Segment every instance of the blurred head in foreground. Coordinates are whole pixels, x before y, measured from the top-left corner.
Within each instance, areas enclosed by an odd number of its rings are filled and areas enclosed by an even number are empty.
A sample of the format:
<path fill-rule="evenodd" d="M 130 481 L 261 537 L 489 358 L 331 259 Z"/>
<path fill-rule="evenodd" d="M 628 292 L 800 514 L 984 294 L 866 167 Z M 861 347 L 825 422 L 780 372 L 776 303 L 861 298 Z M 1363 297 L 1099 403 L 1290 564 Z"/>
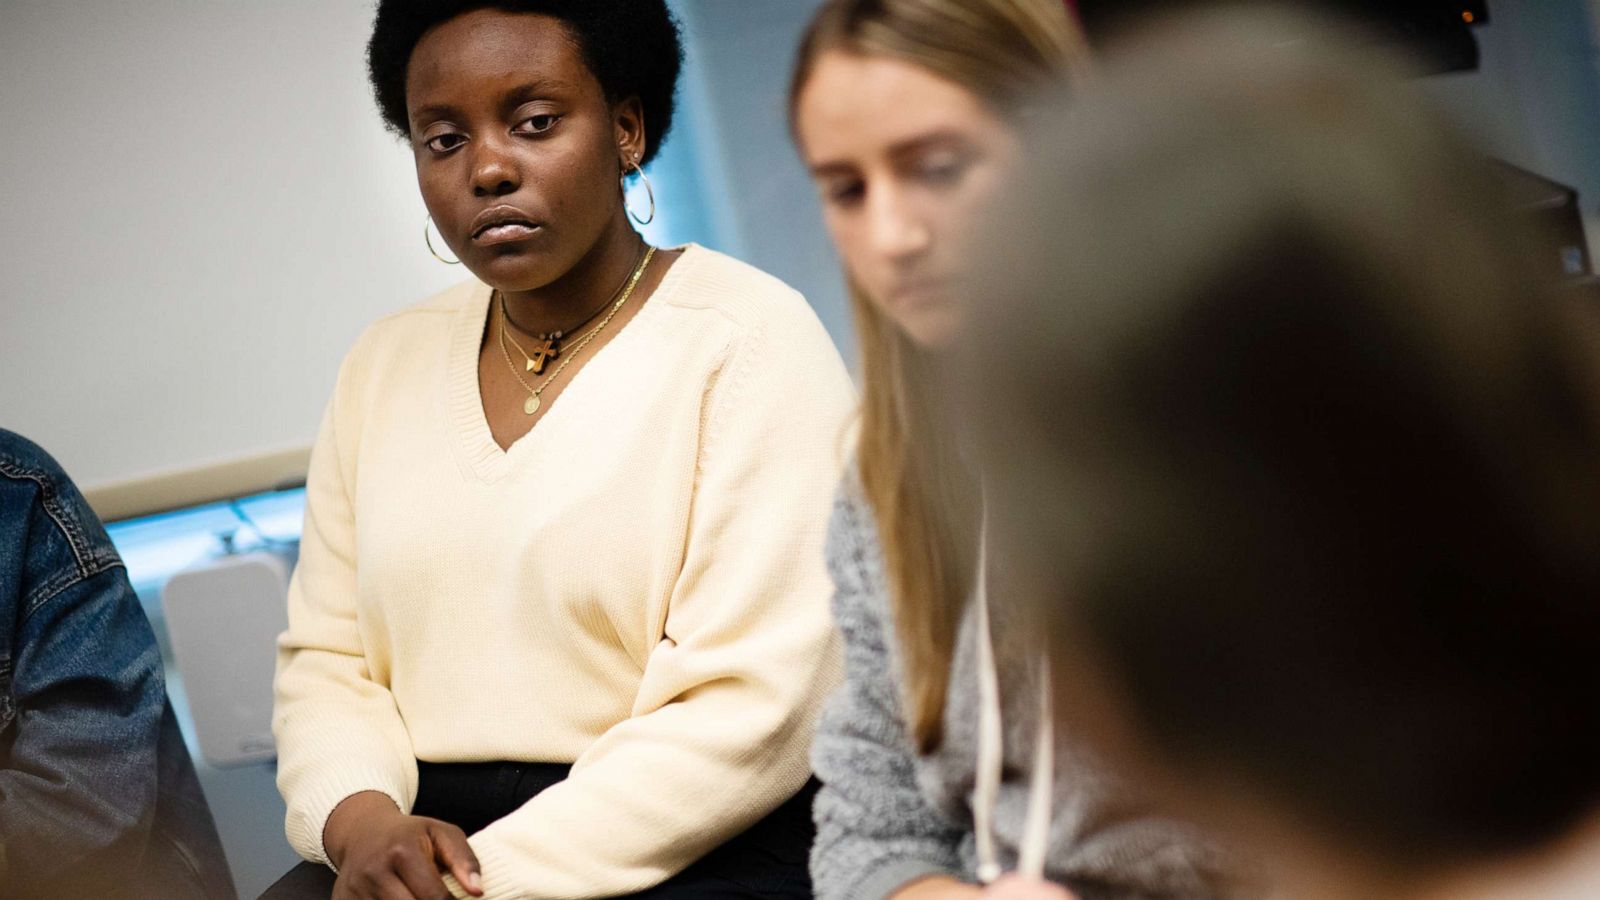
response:
<path fill-rule="evenodd" d="M 1600 840 L 1600 458 L 1595 369 L 1475 148 L 1460 139 L 1378 60 L 1303 39 L 1326 26 L 1225 12 L 1168 24 L 1108 63 L 1099 84 L 1041 130 L 1043 157 L 993 249 L 993 301 L 979 322 L 962 413 L 982 451 L 995 543 L 1038 603 L 1054 642 L 1063 717 L 1159 784 L 1189 813 L 1263 850 L 1296 896 L 1542 896 L 1528 879 L 1560 873 L 1564 852 Z"/>

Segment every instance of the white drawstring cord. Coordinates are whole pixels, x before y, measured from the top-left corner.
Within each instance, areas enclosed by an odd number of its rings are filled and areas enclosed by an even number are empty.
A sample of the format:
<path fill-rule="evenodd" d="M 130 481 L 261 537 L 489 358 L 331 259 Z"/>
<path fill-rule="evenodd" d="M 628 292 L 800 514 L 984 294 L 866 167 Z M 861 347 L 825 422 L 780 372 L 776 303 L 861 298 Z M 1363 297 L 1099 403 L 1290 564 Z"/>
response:
<path fill-rule="evenodd" d="M 978 862 L 977 876 L 981 884 L 991 884 L 1003 874 L 995 845 L 993 821 L 1003 774 L 1003 722 L 1000 698 L 998 668 L 994 648 L 987 593 L 987 519 L 986 514 L 980 534 L 975 596 L 978 631 L 979 685 L 980 713 L 973 811 Z M 1019 875 L 1042 881 L 1049 840 L 1054 785 L 1053 706 L 1048 658 L 1040 656 L 1040 713 L 1023 839 L 1019 857 Z"/>
<path fill-rule="evenodd" d="M 1040 698 L 1039 723 L 1026 823 L 1019 861 L 1019 873 L 1026 878 L 1043 881 L 1045 860 L 1048 848 L 1054 786 L 1053 707 L 1051 673 L 1048 657 L 1041 653 L 1039 694 Z"/>
<path fill-rule="evenodd" d="M 994 843 L 993 820 L 1003 768 L 1003 725 L 1000 701 L 998 671 L 995 659 L 987 597 L 987 522 L 985 517 L 980 537 L 977 567 L 975 604 L 978 622 L 979 692 L 980 708 L 975 791 L 973 810 L 978 861 L 977 877 L 982 884 L 993 883 L 1002 873 Z"/>

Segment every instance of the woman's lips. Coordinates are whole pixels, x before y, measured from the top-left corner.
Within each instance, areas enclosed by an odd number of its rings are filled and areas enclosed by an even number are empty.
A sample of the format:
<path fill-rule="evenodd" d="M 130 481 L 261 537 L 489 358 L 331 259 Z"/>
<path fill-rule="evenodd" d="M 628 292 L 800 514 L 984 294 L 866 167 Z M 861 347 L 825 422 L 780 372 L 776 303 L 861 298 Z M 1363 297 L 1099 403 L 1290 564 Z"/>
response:
<path fill-rule="evenodd" d="M 891 302 L 898 306 L 910 309 L 922 309 L 942 306 L 950 303 L 951 279 L 931 280 L 902 284 L 892 288 L 890 294 Z"/>
<path fill-rule="evenodd" d="M 542 230 L 538 220 L 527 212 L 515 206 L 503 203 L 481 211 L 470 224 L 471 241 L 479 245 L 488 245 L 527 240 L 538 234 Z"/>
<path fill-rule="evenodd" d="M 473 241 L 481 245 L 489 245 L 530 239 L 541 231 L 539 226 L 516 222 L 489 226 L 474 234 Z"/>

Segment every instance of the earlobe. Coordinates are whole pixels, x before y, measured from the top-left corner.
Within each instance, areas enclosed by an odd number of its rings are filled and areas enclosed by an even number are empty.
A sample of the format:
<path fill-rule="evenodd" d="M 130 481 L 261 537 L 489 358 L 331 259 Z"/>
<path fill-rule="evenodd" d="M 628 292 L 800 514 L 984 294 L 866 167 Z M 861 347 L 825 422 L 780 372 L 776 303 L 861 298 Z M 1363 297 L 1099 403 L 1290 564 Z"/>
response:
<path fill-rule="evenodd" d="M 641 167 L 644 154 L 641 145 L 643 141 L 629 141 L 619 144 L 618 157 L 622 172 L 625 176 Z"/>

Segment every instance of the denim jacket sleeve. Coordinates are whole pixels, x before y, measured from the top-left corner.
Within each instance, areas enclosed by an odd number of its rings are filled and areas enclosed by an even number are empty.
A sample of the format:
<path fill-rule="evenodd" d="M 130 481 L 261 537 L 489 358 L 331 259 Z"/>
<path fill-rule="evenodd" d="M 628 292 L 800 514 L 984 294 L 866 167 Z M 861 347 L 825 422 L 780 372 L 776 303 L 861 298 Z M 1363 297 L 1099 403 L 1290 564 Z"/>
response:
<path fill-rule="evenodd" d="M 155 638 L 108 537 L 76 489 L 46 454 L 14 435 L 0 429 L 0 846 L 7 848 L 0 878 L 9 888 L 71 880 L 73 868 L 89 865 L 108 875 L 119 870 L 131 878 L 144 855 L 156 812 L 158 736 L 166 703 L 162 668 Z"/>

